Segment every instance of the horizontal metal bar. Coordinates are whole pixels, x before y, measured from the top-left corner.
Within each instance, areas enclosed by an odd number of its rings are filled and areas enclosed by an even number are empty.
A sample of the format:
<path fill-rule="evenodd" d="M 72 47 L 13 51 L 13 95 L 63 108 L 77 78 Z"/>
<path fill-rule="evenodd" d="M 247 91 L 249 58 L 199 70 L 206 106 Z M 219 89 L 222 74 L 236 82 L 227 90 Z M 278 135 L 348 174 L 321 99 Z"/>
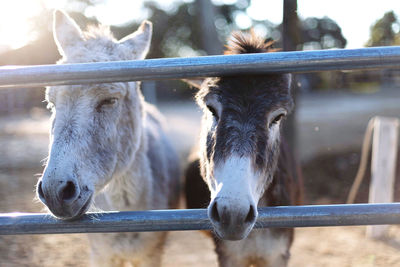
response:
<path fill-rule="evenodd" d="M 196 210 L 168 210 L 146 211 L 90 213 L 75 221 L 63 221 L 46 214 L 24 214 L 16 213 L 0 214 L 0 235 L 35 234 L 85 233 L 108 232 L 131 232 L 154 231 L 199 230 L 210 230 L 211 226 L 205 208 Z M 269 207 L 259 208 L 259 216 L 255 228 L 280 227 L 346 226 L 355 225 L 396 224 L 400 224 L 400 203 L 392 203 L 388 204 L 368 204 L 334 205 L 292 206 Z"/>
<path fill-rule="evenodd" d="M 368 69 L 381 68 L 391 68 L 400 67 L 400 45 L 390 47 L 377 47 L 369 48 L 308 51 L 266 53 L 212 56 L 185 58 L 173 58 L 107 62 L 71 64 L 54 65 L 20 66 L 6 66 L 0 68 L 0 87 L 11 87 L 57 85 L 114 82 L 122 82 L 140 80 L 175 79 L 193 77 L 207 77 L 242 74 L 254 74 L 338 70 Z"/>

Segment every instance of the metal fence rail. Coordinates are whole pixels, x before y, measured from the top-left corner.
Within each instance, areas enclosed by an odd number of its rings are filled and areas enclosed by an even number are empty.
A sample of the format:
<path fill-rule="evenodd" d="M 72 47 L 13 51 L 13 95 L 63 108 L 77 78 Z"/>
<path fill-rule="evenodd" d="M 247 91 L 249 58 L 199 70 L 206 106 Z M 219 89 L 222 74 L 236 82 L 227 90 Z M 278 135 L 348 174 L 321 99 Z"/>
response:
<path fill-rule="evenodd" d="M 232 55 L 210 56 L 187 58 L 173 58 L 110 62 L 89 63 L 54 65 L 28 66 L 19 67 L 15 66 L 0 67 L 0 87 L 43 86 L 47 85 L 80 84 L 108 82 L 121 82 L 138 80 L 165 79 L 230 75 L 251 73 L 256 74 L 267 73 L 300 72 L 335 70 L 369 69 L 380 68 L 393 68 L 400 67 L 400 45 L 390 47 L 381 47 L 354 49 L 285 52 Z"/>
<path fill-rule="evenodd" d="M 295 72 L 301 72 L 385 68 L 400 68 L 400 46 L 391 47 L 291 52 L 278 52 L 274 53 L 184 58 L 151 59 L 147 60 L 34 66 L 10 66 L 0 67 L 0 87 L 15 87 L 112 82 L 121 82 L 139 80 L 164 79 L 232 75 Z M 84 215 L 80 220 L 72 221 L 62 221 L 45 214 L 24 214 L 18 213 L 0 214 L 0 235 L 23 234 L 91 233 L 100 232 L 152 231 L 193 230 L 212 229 L 205 209 L 198 210 L 173 210 L 91 213 Z M 400 224 L 400 203 L 383 204 L 329 205 L 271 207 L 259 208 L 259 215 L 256 228 L 271 227 L 302 227 L 389 224 Z"/>
<path fill-rule="evenodd" d="M 62 221 L 45 214 L 22 214 L 16 213 L 0 214 L 0 235 L 31 234 L 89 233 L 104 232 L 122 232 L 155 231 L 194 230 L 210 230 L 211 226 L 205 208 L 196 210 L 169 210 L 147 211 L 117 212 L 91 213 L 84 215 L 82 219 L 74 221 Z M 326 226 L 368 225 L 381 224 L 400 224 L 400 203 L 392 203 L 388 204 L 368 204 L 334 205 L 288 206 L 259 208 L 259 217 L 255 228 L 276 227 L 303 227 Z"/>

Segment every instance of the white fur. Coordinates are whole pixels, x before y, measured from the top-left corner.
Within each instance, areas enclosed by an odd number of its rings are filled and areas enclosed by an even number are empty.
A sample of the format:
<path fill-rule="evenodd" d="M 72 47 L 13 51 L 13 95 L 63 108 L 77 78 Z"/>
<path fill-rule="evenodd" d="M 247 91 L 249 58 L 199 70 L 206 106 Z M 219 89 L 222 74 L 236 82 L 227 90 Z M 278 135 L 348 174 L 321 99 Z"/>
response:
<path fill-rule="evenodd" d="M 254 230 L 244 239 L 236 241 L 218 240 L 217 250 L 220 260 L 220 267 L 261 266 L 286 266 L 289 258 L 289 241 L 287 235 L 279 235 L 271 233 L 271 229 L 266 229 L 258 230 Z M 253 171 L 250 158 L 241 158 L 236 156 L 232 156 L 221 164 L 214 167 L 214 177 L 216 181 L 216 186 L 210 187 L 212 196 L 212 201 L 218 197 L 218 205 L 236 208 L 234 213 L 247 212 L 249 203 L 253 202 L 257 202 L 260 197 L 260 193 L 259 177 L 258 173 Z"/>
<path fill-rule="evenodd" d="M 50 154 L 44 174 L 40 181 L 44 193 L 40 197 L 52 211 L 63 213 L 63 205 L 57 206 L 57 191 L 65 181 L 72 181 L 78 185 L 79 197 L 73 203 L 79 210 L 85 202 L 92 200 L 91 210 L 144 210 L 173 208 L 177 201 L 179 177 L 178 167 L 179 163 L 175 153 L 169 146 L 155 108 L 144 102 L 137 82 L 125 83 L 99 84 L 48 87 L 46 97 L 53 112 L 52 118 L 53 124 L 50 136 Z M 90 32 L 83 33 L 72 19 L 60 11 L 55 12 L 54 34 L 57 45 L 63 57 L 60 63 L 92 62 L 99 61 L 144 59 L 149 48 L 152 28 L 150 22 L 144 22 L 138 31 L 118 42 L 111 35 L 106 29 L 94 29 Z M 166 233 L 149 233 L 90 234 L 92 266 L 119 266 L 125 264 L 131 264 L 135 266 L 159 266 Z M 114 99 L 105 105 L 100 105 L 104 99 Z"/>
<path fill-rule="evenodd" d="M 211 186 L 211 198 L 219 197 L 230 201 L 236 198 L 239 202 L 250 201 L 254 202 L 255 199 L 258 199 L 257 196 L 253 196 L 254 189 L 257 183 L 257 180 L 251 165 L 251 159 L 246 157 L 232 156 L 219 165 L 214 166 L 214 178 L 217 184 Z"/>
<path fill-rule="evenodd" d="M 268 132 L 268 137 L 269 145 L 275 144 L 278 138 L 279 140 L 280 136 L 280 129 L 279 124 L 275 124 L 271 126 Z"/>
<path fill-rule="evenodd" d="M 211 203 L 208 209 L 209 216 L 214 226 L 216 233 L 224 235 L 225 231 L 221 227 L 221 223 L 212 216 L 215 214 L 215 208 L 218 212 L 219 216 L 223 216 L 230 221 L 228 229 L 228 232 L 235 233 L 235 239 L 241 239 L 246 237 L 252 228 L 255 222 L 246 222 L 244 221 L 252 208 L 254 216 L 258 216 L 256 209 L 258 197 L 255 193 L 255 189 L 258 181 L 252 168 L 251 159 L 246 157 L 232 156 L 222 163 L 214 167 L 213 179 L 208 178 L 211 195 Z"/>

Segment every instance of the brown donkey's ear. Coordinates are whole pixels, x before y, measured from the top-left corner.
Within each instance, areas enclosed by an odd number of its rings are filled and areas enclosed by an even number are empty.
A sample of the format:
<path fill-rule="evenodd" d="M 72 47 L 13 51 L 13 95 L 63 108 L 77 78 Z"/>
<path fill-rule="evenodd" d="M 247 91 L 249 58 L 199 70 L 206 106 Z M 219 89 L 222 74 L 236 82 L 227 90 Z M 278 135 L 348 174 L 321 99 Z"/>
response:
<path fill-rule="evenodd" d="M 181 79 L 181 80 L 189 85 L 198 89 L 200 89 L 202 84 L 205 79 L 203 78 L 192 78 L 190 79 Z"/>

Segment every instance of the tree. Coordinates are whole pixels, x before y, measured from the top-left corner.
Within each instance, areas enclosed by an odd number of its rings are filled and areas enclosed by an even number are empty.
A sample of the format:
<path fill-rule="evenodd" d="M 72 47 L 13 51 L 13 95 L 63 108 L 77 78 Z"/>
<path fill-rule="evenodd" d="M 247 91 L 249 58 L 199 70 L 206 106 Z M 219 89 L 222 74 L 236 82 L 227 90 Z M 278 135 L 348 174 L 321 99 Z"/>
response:
<path fill-rule="evenodd" d="M 319 18 L 312 17 L 304 19 L 301 23 L 302 25 L 302 49 L 321 49 L 340 48 L 344 48 L 347 42 L 342 33 L 341 29 L 337 23 L 331 19 L 327 17 Z"/>
<path fill-rule="evenodd" d="M 375 22 L 375 24 L 371 27 L 370 32 L 370 38 L 366 45 L 370 47 L 373 46 L 381 46 L 400 45 L 400 22 L 392 10 L 389 12 L 385 13 L 383 17 Z"/>

